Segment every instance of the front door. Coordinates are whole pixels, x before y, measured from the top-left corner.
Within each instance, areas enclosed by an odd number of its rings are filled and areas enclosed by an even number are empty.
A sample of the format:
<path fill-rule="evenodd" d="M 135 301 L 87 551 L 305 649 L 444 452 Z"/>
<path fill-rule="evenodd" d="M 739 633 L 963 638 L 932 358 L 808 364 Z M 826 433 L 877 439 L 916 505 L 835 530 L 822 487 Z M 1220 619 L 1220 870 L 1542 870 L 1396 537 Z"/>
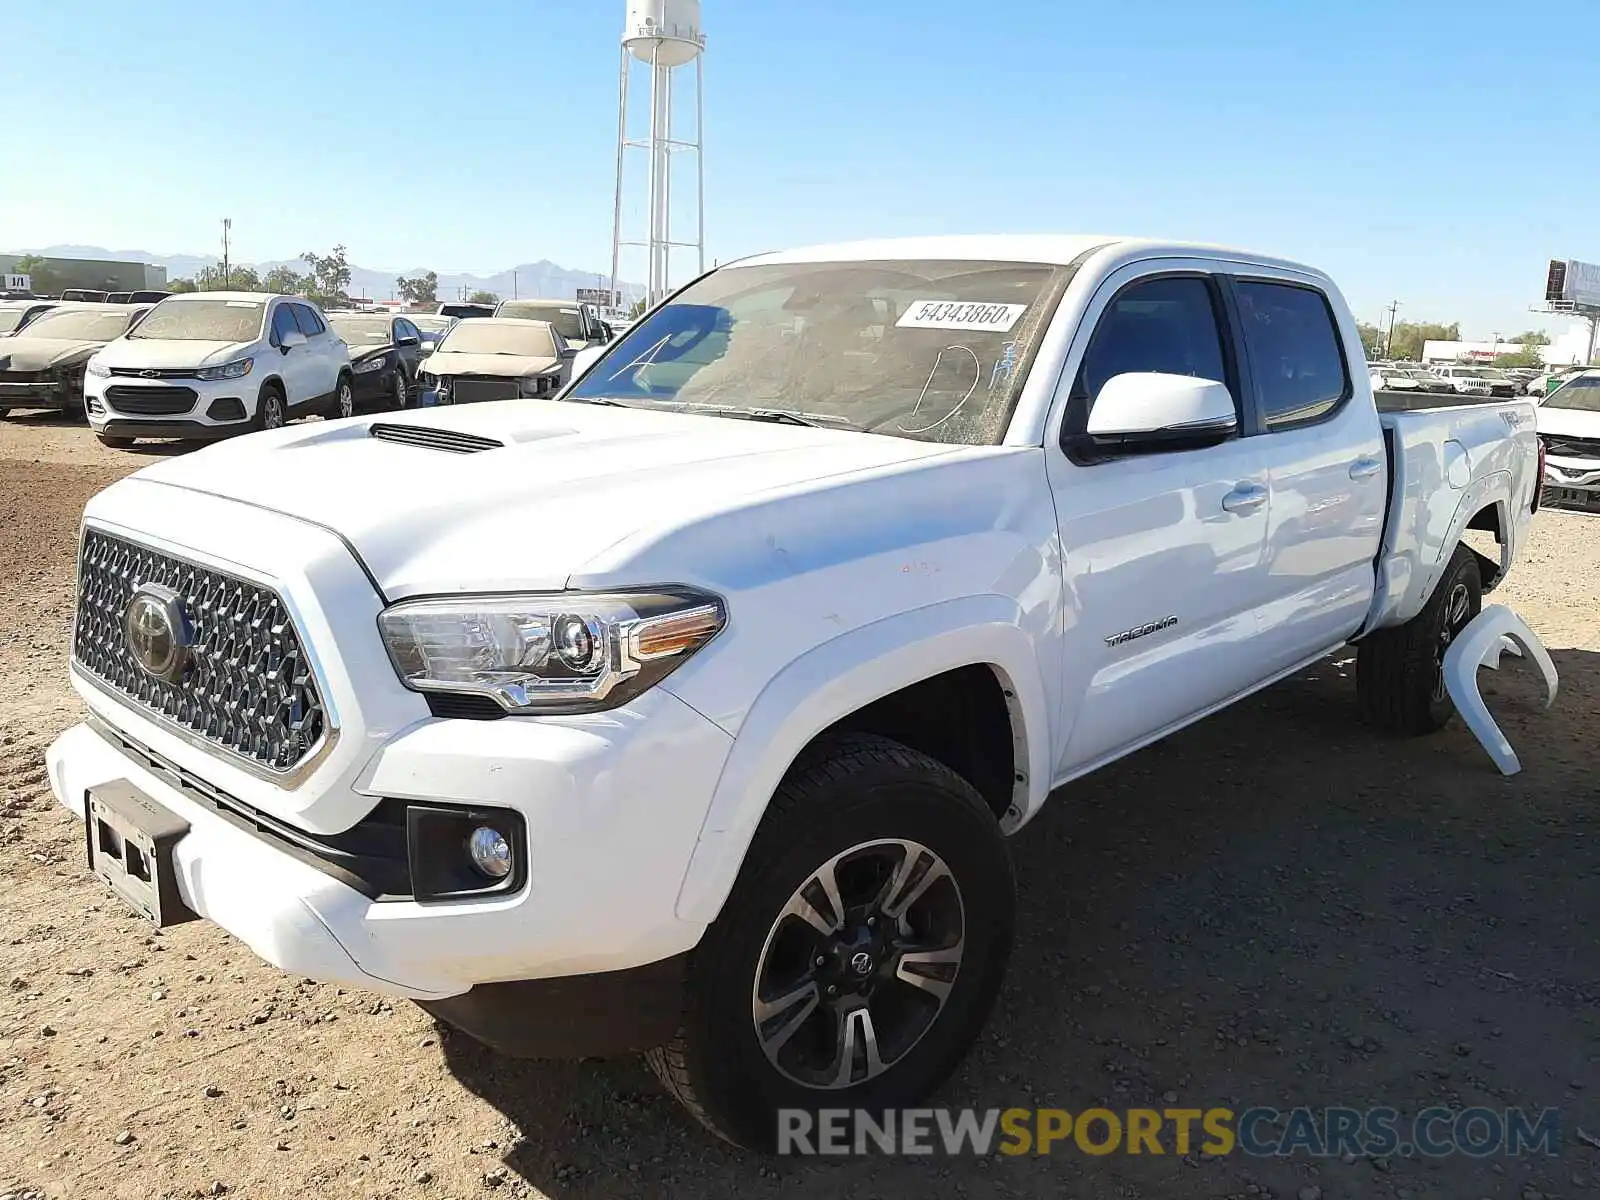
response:
<path fill-rule="evenodd" d="M 1254 638 L 1270 509 L 1269 477 L 1258 438 L 1238 437 L 1207 448 L 1132 454 L 1089 462 L 1076 461 L 1054 436 L 1045 449 L 1064 553 L 1065 619 L 1063 746 L 1057 778 L 1077 774 L 1231 697 L 1260 678 Z M 1246 408 L 1218 281 L 1186 263 L 1129 266 L 1106 281 L 1085 317 L 1095 323 L 1080 365 L 1064 385 L 1055 420 L 1064 437 L 1082 431 L 1100 386 L 1121 372 L 1170 372 L 1223 382 L 1230 388 L 1244 430 Z"/>

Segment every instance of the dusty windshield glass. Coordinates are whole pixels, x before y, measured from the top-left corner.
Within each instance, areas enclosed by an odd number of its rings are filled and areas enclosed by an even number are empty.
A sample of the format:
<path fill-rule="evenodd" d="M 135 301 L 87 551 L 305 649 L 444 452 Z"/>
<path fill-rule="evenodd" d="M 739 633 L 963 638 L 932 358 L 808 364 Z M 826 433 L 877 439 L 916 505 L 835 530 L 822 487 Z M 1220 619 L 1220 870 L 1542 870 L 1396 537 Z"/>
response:
<path fill-rule="evenodd" d="M 348 345 L 378 345 L 388 343 L 391 339 L 391 323 L 387 318 L 349 317 L 331 315 L 327 318 L 330 326 Z"/>
<path fill-rule="evenodd" d="M 127 310 L 114 312 L 58 310 L 40 315 L 23 331 L 23 336 L 62 340 L 109 341 L 119 337 L 125 330 L 133 314 Z"/>
<path fill-rule="evenodd" d="M 541 302 L 524 302 L 510 301 L 502 305 L 497 315 L 503 317 L 528 319 L 549 322 L 563 337 L 574 340 L 580 340 L 585 336 L 580 311 L 575 305 L 552 304 Z"/>
<path fill-rule="evenodd" d="M 152 309 L 144 321 L 128 336 L 132 339 L 210 341 L 231 343 L 255 341 L 260 332 L 264 306 L 259 302 L 224 300 L 182 300 L 163 302 Z"/>
<path fill-rule="evenodd" d="M 24 315 L 24 310 L 12 309 L 0 310 L 0 334 L 11 333 L 20 323 Z"/>
<path fill-rule="evenodd" d="M 1549 396 L 1543 403 L 1543 408 L 1552 409 L 1600 412 L 1600 375 L 1576 377 Z"/>
<path fill-rule="evenodd" d="M 1002 438 L 1047 320 L 1074 269 L 1037 263 L 938 260 L 772 264 L 725 268 L 696 283 L 627 332 L 567 396 L 576 400 L 603 400 L 654 407 L 756 412 L 780 410 L 824 425 L 953 444 L 995 444 Z"/>
<path fill-rule="evenodd" d="M 496 354 L 543 358 L 556 358 L 557 354 L 550 327 L 542 322 L 514 320 L 477 319 L 463 322 L 450 331 L 437 347 L 439 353 Z"/>

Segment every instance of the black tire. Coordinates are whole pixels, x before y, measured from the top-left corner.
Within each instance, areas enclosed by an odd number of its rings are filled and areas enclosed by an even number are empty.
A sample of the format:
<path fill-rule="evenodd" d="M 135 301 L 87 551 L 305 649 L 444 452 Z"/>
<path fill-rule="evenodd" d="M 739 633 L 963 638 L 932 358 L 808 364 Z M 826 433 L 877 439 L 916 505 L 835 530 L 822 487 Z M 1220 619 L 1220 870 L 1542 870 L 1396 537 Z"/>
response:
<path fill-rule="evenodd" d="M 1412 737 L 1440 730 L 1453 717 L 1456 707 L 1443 686 L 1442 657 L 1450 642 L 1482 609 L 1482 581 L 1477 559 L 1470 547 L 1459 545 L 1424 609 L 1404 625 L 1377 631 L 1359 642 L 1357 658 L 1357 694 L 1359 711 L 1365 722 L 1386 731 Z"/>
<path fill-rule="evenodd" d="M 285 393 L 279 384 L 270 382 L 263 386 L 258 396 L 256 411 L 252 424 L 255 430 L 281 428 L 287 421 L 287 409 Z"/>
<path fill-rule="evenodd" d="M 355 415 L 356 409 L 352 377 L 346 373 L 338 376 L 334 394 L 328 403 L 328 407 L 324 414 L 326 419 L 333 420 L 341 419 Z"/>
<path fill-rule="evenodd" d="M 402 411 L 410 407 L 410 401 L 411 389 L 403 369 L 397 367 L 394 373 L 394 381 L 392 389 L 390 402 L 393 409 L 397 411 Z"/>
<path fill-rule="evenodd" d="M 0 408 L 0 420 L 4 420 L 9 416 L 10 410 L 6 408 Z"/>
<path fill-rule="evenodd" d="M 707 1128 L 735 1145 L 770 1151 L 777 1141 L 778 1109 L 858 1108 L 876 1111 L 916 1104 L 952 1073 L 980 1031 L 997 994 L 1009 955 L 1015 915 L 1015 889 L 1009 852 L 991 811 L 972 786 L 938 761 L 883 737 L 851 736 L 820 745 L 792 768 L 773 798 L 722 911 L 693 954 L 682 1026 L 672 1041 L 646 1055 L 662 1084 Z M 784 1007 L 763 1026 L 779 1047 L 771 1060 L 756 1027 L 757 986 L 787 938 L 807 947 L 787 960 L 802 969 L 775 990 L 811 989 L 812 1004 L 786 1041 L 772 1034 L 803 1006 Z M 834 861 L 845 931 L 880 940 L 828 950 L 817 930 L 782 911 Z M 893 890 L 892 858 L 878 864 L 878 847 L 915 843 L 918 866 L 940 862 L 949 870 L 895 917 L 875 905 Z M 901 937 L 922 941 L 924 963 L 934 963 L 932 941 L 953 938 L 960 960 L 955 966 L 920 967 L 915 988 L 904 981 Z M 852 1081 L 839 1086 L 809 1085 L 776 1063 L 792 1051 L 819 1053 L 823 1076 Z M 866 1054 L 851 1052 L 846 1077 L 836 1073 L 848 1047 L 863 1051 L 869 1024 L 887 1065 L 874 1077 Z M 837 1012 L 865 1007 L 873 1003 L 861 1025 Z M 844 996 L 825 997 L 826 979 L 843 983 Z M 912 874 L 911 892 L 932 870 Z M 852 896 L 868 896 L 866 906 L 853 907 Z M 873 954 L 849 953 L 864 944 Z"/>
<path fill-rule="evenodd" d="M 133 447 L 136 439 L 130 437 L 110 436 L 103 434 L 96 434 L 98 441 L 104 446 L 111 449 L 125 450 Z"/>

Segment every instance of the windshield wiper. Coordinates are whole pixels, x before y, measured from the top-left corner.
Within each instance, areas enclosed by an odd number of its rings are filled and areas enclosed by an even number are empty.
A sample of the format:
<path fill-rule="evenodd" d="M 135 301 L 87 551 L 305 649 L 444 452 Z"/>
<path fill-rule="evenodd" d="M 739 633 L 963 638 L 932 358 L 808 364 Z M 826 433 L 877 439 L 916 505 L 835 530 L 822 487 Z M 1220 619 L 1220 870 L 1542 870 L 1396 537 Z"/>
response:
<path fill-rule="evenodd" d="M 690 405 L 689 411 L 703 411 L 708 414 L 758 422 L 801 426 L 813 428 L 834 428 L 863 431 L 864 427 L 843 418 L 828 414 L 814 414 L 784 409 L 748 409 L 713 407 L 708 406 L 702 410 Z"/>

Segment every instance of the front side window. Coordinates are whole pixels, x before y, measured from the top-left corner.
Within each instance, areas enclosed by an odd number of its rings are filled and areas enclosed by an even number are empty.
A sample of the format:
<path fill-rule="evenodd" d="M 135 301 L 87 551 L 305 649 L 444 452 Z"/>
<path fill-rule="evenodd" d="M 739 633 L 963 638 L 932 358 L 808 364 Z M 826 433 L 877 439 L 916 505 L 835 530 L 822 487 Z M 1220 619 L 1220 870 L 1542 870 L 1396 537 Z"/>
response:
<path fill-rule="evenodd" d="M 1116 295 L 1099 320 L 1084 359 L 1068 416 L 1068 432 L 1082 432 L 1099 392 L 1108 380 L 1120 374 L 1154 372 L 1182 375 L 1228 384 L 1227 370 L 1212 287 L 1206 280 L 1189 275 L 1149 279 L 1129 285 Z"/>
<path fill-rule="evenodd" d="M 260 333 L 264 309 L 263 303 L 252 301 L 207 299 L 173 299 L 157 304 L 130 334 L 130 338 L 156 340 L 185 340 L 236 343 L 255 341 Z"/>
<path fill-rule="evenodd" d="M 1269 431 L 1316 421 L 1332 414 L 1350 393 L 1350 385 L 1334 319 L 1326 297 L 1312 288 L 1244 279 L 1236 285 L 1243 335 Z"/>
<path fill-rule="evenodd" d="M 628 330 L 566 397 L 740 417 L 782 413 L 824 426 L 953 444 L 995 445 L 1003 437 L 1043 332 L 1074 267 L 1038 263 L 925 260 L 757 264 L 724 268 L 696 282 Z"/>
<path fill-rule="evenodd" d="M 290 305 L 281 303 L 274 311 L 272 323 L 272 328 L 274 341 L 281 345 L 285 336 L 290 333 L 296 333 L 300 332 Z"/>

